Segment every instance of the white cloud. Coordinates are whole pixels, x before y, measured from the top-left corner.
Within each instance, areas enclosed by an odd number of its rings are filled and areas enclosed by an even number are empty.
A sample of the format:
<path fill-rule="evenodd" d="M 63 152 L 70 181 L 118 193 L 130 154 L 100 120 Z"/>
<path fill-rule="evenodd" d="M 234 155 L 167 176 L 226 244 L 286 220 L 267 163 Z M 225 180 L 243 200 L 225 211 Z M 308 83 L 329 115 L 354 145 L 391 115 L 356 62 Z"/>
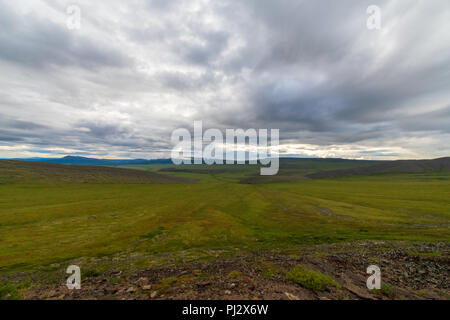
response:
<path fill-rule="evenodd" d="M 0 147 L 0 157 L 35 155 L 37 150 L 53 154 L 82 153 L 105 157 L 144 157 L 169 156 L 171 131 L 179 127 L 191 127 L 194 120 L 203 120 L 205 126 L 222 128 L 280 128 L 283 149 L 298 155 L 379 158 L 437 157 L 448 154 L 450 79 L 450 56 L 444 53 L 450 51 L 450 3 L 445 0 L 409 2 L 378 1 L 382 12 L 382 31 L 369 31 L 366 27 L 366 8 L 372 1 L 326 1 L 314 2 L 249 0 L 245 1 L 165 1 L 115 0 L 106 2 L 76 1 L 81 10 L 81 30 L 68 30 L 66 9 L 73 1 L 0 1 Z M 306 146 L 303 151 L 293 146 Z"/>

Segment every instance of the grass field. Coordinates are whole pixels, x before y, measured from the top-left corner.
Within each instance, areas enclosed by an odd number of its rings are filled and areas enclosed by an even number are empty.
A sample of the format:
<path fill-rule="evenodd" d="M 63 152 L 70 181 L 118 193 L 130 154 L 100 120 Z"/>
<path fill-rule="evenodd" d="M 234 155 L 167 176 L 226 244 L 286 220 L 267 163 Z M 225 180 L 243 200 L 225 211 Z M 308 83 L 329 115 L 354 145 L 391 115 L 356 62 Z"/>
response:
<path fill-rule="evenodd" d="M 158 172 L 174 177 L 195 179 L 196 183 L 156 184 L 90 183 L 68 182 L 47 183 L 22 182 L 0 184 L 0 275 L 51 269 L 50 265 L 82 258 L 109 256 L 117 254 L 154 256 L 163 259 L 167 255 L 214 258 L 219 252 L 285 250 L 301 245 L 370 239 L 384 240 L 433 241 L 450 242 L 450 173 L 396 174 L 313 180 L 307 179 L 279 182 L 267 180 L 249 184 L 240 182 L 257 174 L 259 168 L 250 166 L 222 167 L 190 166 L 180 167 L 156 165 L 132 167 L 144 171 Z M 303 163 L 302 168 L 285 166 L 281 171 L 281 176 L 302 175 L 320 168 L 333 169 L 355 165 L 324 162 L 317 164 L 310 165 Z M 142 267 L 153 262 L 148 259 L 140 262 Z"/>

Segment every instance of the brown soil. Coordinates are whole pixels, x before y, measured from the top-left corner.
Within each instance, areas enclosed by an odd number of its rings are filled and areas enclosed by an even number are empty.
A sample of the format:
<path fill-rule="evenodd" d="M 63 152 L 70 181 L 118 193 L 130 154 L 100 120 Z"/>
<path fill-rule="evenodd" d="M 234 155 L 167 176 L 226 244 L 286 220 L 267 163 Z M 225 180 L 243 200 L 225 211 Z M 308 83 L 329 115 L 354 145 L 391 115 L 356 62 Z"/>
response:
<path fill-rule="evenodd" d="M 82 290 L 68 290 L 65 285 L 40 285 L 29 289 L 22 295 L 27 299 L 186 299 L 190 300 L 205 299 L 242 299 L 247 300 L 276 299 L 318 299 L 322 300 L 337 299 L 450 299 L 450 285 L 448 277 L 450 269 L 450 245 L 446 243 L 422 244 L 398 244 L 383 242 L 358 242 L 342 244 L 316 246 L 302 249 L 301 253 L 258 253 L 231 258 L 172 267 L 125 272 L 118 270 L 113 270 L 101 275 L 82 280 Z M 322 291 L 313 291 L 286 279 L 286 273 L 298 264 L 302 265 L 331 276 L 339 284 Z M 366 272 L 367 267 L 373 264 L 378 265 L 381 269 L 382 282 L 385 289 L 378 292 L 367 290 L 366 281 L 369 276 Z"/>

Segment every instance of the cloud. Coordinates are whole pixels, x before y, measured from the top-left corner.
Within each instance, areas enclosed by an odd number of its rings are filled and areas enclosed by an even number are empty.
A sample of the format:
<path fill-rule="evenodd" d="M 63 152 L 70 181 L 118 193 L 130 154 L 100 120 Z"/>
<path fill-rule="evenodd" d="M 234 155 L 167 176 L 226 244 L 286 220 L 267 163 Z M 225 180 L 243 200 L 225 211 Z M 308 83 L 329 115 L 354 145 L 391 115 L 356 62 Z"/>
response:
<path fill-rule="evenodd" d="M 66 67 L 80 67 L 90 69 L 94 69 L 102 67 L 127 67 L 132 61 L 123 53 L 101 39 L 93 39 L 76 33 L 50 19 L 40 18 L 33 13 L 21 14 L 2 1 L 2 10 L 0 14 L 0 58 L 9 62 L 24 65 L 31 68 Z"/>
<path fill-rule="evenodd" d="M 367 8 L 374 1 L 279 1 L 259 0 L 237 1 L 149 1 L 133 0 L 125 3 L 115 0 L 105 3 L 76 1 L 81 10 L 81 30 L 69 30 L 66 25 L 68 1 L 7 2 L 0 1 L 0 145 L 10 148 L 20 144 L 21 149 L 0 149 L 0 154 L 33 154 L 41 150 L 69 150 L 82 154 L 140 157 L 169 156 L 171 131 L 179 127 L 191 128 L 194 120 L 203 120 L 205 127 L 230 128 L 279 128 L 285 149 L 300 154 L 300 150 L 289 146 L 307 144 L 314 154 L 372 158 L 436 157 L 448 155 L 450 79 L 450 42 L 450 4 L 447 0 L 399 2 L 375 1 L 381 9 L 382 29 L 375 31 L 366 29 Z"/>

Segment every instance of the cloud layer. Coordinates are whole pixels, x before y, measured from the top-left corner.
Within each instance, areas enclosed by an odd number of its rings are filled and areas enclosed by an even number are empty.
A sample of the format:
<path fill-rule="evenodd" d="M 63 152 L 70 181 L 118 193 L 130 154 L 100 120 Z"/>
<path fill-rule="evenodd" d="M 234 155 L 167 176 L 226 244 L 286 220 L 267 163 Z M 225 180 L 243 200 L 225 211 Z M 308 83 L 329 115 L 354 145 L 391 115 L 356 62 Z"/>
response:
<path fill-rule="evenodd" d="M 429 158 L 450 155 L 450 3 L 446 0 L 424 1 L 278 1 L 266 0 L 218 1 L 196 0 L 182 1 L 142 0 L 97 2 L 87 1 L 0 1 L 0 157 L 55 156 L 74 154 L 108 157 L 137 157 L 152 158 L 169 156 L 171 131 L 180 127 L 191 128 L 194 120 L 203 120 L 205 127 L 226 128 L 280 128 L 283 153 L 310 156 L 360 158 Z M 373 4 L 381 8 L 382 30 L 369 30 L 366 26 L 368 6 Z M 81 11 L 81 30 L 67 29 L 67 7 L 77 5 Z"/>

